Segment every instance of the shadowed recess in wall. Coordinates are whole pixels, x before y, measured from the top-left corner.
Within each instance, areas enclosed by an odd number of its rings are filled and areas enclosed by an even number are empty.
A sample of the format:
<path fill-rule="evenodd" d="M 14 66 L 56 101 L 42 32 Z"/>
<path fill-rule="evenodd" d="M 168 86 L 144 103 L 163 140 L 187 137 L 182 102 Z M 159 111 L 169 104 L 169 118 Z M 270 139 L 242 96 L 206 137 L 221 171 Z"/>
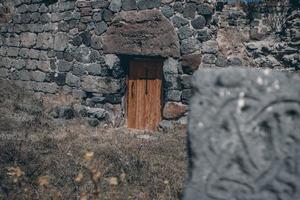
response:
<path fill-rule="evenodd" d="M 43 3 L 47 5 L 50 5 L 58 2 L 58 0 L 42 0 L 42 4 Z"/>

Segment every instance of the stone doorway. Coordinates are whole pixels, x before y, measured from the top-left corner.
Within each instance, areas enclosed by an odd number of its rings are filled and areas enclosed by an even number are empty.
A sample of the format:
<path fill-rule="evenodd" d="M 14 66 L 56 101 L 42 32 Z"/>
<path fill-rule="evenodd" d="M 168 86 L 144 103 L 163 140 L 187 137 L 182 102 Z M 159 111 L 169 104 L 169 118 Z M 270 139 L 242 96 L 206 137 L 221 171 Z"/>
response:
<path fill-rule="evenodd" d="M 129 61 L 128 68 L 127 93 L 127 124 L 128 128 L 140 129 L 145 130 L 154 131 L 162 119 L 163 93 L 162 95 L 163 87 L 163 64 L 162 60 L 156 59 L 134 59 Z"/>

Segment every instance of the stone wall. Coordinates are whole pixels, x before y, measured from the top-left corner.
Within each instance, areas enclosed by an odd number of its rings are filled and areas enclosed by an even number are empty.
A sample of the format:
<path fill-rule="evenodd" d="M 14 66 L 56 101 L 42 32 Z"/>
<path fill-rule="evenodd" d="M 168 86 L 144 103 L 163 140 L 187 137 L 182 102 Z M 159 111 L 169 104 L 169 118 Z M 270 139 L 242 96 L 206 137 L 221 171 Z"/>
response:
<path fill-rule="evenodd" d="M 129 55 L 148 56 L 160 56 L 164 58 L 164 100 L 165 106 L 163 112 L 164 119 L 186 124 L 186 106 L 191 95 L 190 77 L 193 72 L 198 68 L 201 61 L 201 49 L 203 42 L 212 39 L 216 33 L 217 27 L 213 5 L 196 0 L 188 1 L 160 0 L 82 0 L 73 1 L 67 0 L 52 1 L 48 0 L 16 0 L 12 1 L 2 0 L 0 9 L 5 8 L 5 18 L 1 14 L 0 29 L 0 78 L 14 80 L 18 85 L 34 91 L 39 94 L 56 96 L 70 94 L 80 102 L 71 108 L 67 105 L 53 110 L 53 117 L 64 117 L 68 110 L 76 109 L 74 113 L 87 118 L 91 125 L 103 123 L 119 126 L 124 123 L 124 97 L 126 90 L 126 69 L 122 64 L 122 58 Z M 120 30 L 120 24 L 127 26 Z M 162 126 L 167 122 L 163 121 Z"/>
<path fill-rule="evenodd" d="M 82 117 L 87 117 L 89 122 L 94 125 L 103 124 L 109 124 L 113 126 L 120 126 L 124 124 L 126 81 L 127 70 L 126 65 L 128 58 L 135 56 L 160 57 L 164 59 L 164 103 L 162 128 L 178 123 L 186 123 L 187 105 L 192 93 L 190 80 L 193 73 L 200 67 L 222 67 L 245 64 L 249 65 L 282 69 L 286 68 L 295 70 L 299 68 L 299 9 L 291 11 L 284 25 L 286 34 L 269 42 L 260 42 L 269 40 L 269 37 L 253 39 L 254 35 L 261 37 L 262 30 L 266 30 L 260 27 L 265 18 L 260 17 L 252 22 L 253 29 L 249 26 L 244 12 L 235 7 L 227 6 L 221 12 L 219 3 L 207 3 L 201 0 L 64 0 L 1 0 L 0 5 L 0 78 L 14 80 L 19 85 L 42 95 L 58 96 L 70 95 L 77 101 L 70 106 L 67 102 L 62 108 L 53 109 L 53 117 L 64 117 L 67 109 Z M 247 33 L 250 39 L 242 41 L 225 38 L 220 36 L 235 36 L 232 32 L 222 32 L 224 27 L 234 27 L 237 32 Z M 225 42 L 230 49 L 223 48 Z M 260 29 L 255 32 L 257 24 Z M 239 48 L 235 48 L 235 44 L 239 44 Z M 245 62 L 244 57 L 251 61 Z"/>
<path fill-rule="evenodd" d="M 300 64 L 300 60 L 299 55 L 300 51 L 300 34 L 299 30 L 300 16 L 300 12 L 299 3 L 292 0 L 285 0 L 281 1 L 267 1 L 273 4 L 257 3 L 253 5 L 233 6 L 235 5 L 226 5 L 222 11 L 223 12 L 218 12 L 219 24 L 218 41 L 221 48 L 227 57 L 231 57 L 235 59 L 240 59 L 239 64 L 255 67 L 269 68 L 273 69 L 294 71 L 299 70 Z M 231 42 L 226 40 L 231 40 Z"/>
<path fill-rule="evenodd" d="M 196 72 L 193 81 L 194 94 L 191 100 L 189 117 L 188 134 L 189 164 L 189 176 L 184 195 L 184 200 L 227 200 L 231 199 L 242 200 L 273 200 L 277 199 L 286 200 L 295 200 L 300 198 L 300 190 L 299 185 L 300 179 L 299 150 L 300 122 L 300 91 L 299 87 L 300 79 L 297 74 L 278 72 L 267 69 L 262 70 L 236 67 L 224 69 L 202 69 Z"/>

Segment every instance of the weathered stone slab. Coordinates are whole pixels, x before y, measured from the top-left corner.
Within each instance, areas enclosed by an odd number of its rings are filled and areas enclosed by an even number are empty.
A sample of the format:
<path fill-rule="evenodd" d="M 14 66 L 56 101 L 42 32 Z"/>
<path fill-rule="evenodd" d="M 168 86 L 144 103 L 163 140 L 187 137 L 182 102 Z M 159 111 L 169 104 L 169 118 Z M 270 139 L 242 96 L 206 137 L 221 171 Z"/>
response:
<path fill-rule="evenodd" d="M 137 8 L 136 0 L 122 0 L 122 9 L 126 11 L 129 10 L 133 10 Z"/>
<path fill-rule="evenodd" d="M 300 166 L 299 162 L 300 156 L 300 87 L 299 89 L 300 79 L 298 75 L 286 74 L 272 71 L 237 68 L 229 68 L 225 69 L 202 69 L 197 71 L 193 79 L 194 94 L 191 100 L 190 107 L 188 132 L 189 150 L 189 177 L 183 200 L 273 200 L 277 199 L 286 200 L 293 200 L 300 199 Z"/>
<path fill-rule="evenodd" d="M 53 44 L 54 40 L 51 34 L 49 33 L 41 33 L 39 34 L 38 34 L 36 47 L 39 48 L 46 49 L 50 49 L 48 48 L 52 49 L 53 48 Z"/>
<path fill-rule="evenodd" d="M 67 34 L 62 32 L 58 32 L 58 34 L 57 32 L 54 38 L 54 50 L 61 51 L 63 51 L 66 47 L 68 43 L 68 36 Z"/>
<path fill-rule="evenodd" d="M 30 81 L 20 81 L 18 80 L 14 82 L 20 87 L 23 87 L 29 90 L 32 90 L 36 92 L 40 92 L 49 93 L 53 94 L 57 92 L 59 88 L 57 84 L 55 83 L 38 82 Z"/>
<path fill-rule="evenodd" d="M 24 47 L 31 47 L 35 45 L 36 43 L 37 35 L 33 33 L 22 33 L 20 38 L 21 40 L 21 45 Z"/>
<path fill-rule="evenodd" d="M 172 58 L 169 58 L 164 61 L 163 69 L 164 75 L 165 73 L 170 74 L 178 74 L 179 68 L 180 70 L 180 65 L 178 61 Z"/>
<path fill-rule="evenodd" d="M 121 84 L 119 80 L 114 79 L 105 77 L 91 76 L 83 76 L 82 81 L 82 86 L 83 90 L 87 92 L 104 93 L 117 93 L 121 88 Z"/>
<path fill-rule="evenodd" d="M 165 96 L 165 101 L 173 101 L 178 102 L 182 99 L 181 98 L 182 91 L 178 90 L 167 90 L 164 92 Z"/>
<path fill-rule="evenodd" d="M 6 78 L 8 74 L 8 69 L 2 68 L 0 68 L 0 78 Z"/>
<path fill-rule="evenodd" d="M 137 5 L 140 10 L 150 9 L 159 7 L 160 6 L 160 2 L 162 1 L 159 0 L 137 0 Z"/>
<path fill-rule="evenodd" d="M 120 0 L 112 0 L 109 6 L 109 9 L 114 12 L 119 12 L 121 8 L 122 4 L 122 1 Z"/>
<path fill-rule="evenodd" d="M 70 86 L 77 87 L 81 86 L 80 85 L 80 78 L 74 75 L 70 72 L 68 74 L 67 72 L 66 79 L 66 84 Z"/>
<path fill-rule="evenodd" d="M 45 80 L 46 76 L 47 75 L 43 72 L 39 71 L 35 71 L 31 72 L 31 80 L 39 82 L 43 82 Z"/>
<path fill-rule="evenodd" d="M 159 56 L 168 56 L 179 57 L 180 53 L 179 42 L 173 26 L 161 12 L 157 10 L 144 10 L 139 12 L 135 11 L 127 11 L 118 13 L 116 17 L 113 19 L 112 24 L 107 31 L 103 36 L 103 48 L 105 53 L 124 54 L 138 55 Z"/>

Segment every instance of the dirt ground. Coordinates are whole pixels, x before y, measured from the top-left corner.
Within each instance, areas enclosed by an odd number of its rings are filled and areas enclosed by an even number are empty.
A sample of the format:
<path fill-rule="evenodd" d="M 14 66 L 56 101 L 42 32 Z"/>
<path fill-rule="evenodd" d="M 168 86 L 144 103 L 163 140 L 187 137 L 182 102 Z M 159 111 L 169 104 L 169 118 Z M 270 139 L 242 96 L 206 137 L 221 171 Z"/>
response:
<path fill-rule="evenodd" d="M 186 145 L 186 130 L 182 128 L 174 131 L 152 133 L 130 130 L 123 128 L 116 129 L 108 128 L 91 128 L 82 120 L 76 119 L 60 122 L 54 120 L 45 114 L 42 101 L 36 98 L 31 94 L 5 81 L 0 81 L 0 199 L 111 199 L 115 200 L 120 199 L 165 200 L 181 198 L 187 168 Z"/>

